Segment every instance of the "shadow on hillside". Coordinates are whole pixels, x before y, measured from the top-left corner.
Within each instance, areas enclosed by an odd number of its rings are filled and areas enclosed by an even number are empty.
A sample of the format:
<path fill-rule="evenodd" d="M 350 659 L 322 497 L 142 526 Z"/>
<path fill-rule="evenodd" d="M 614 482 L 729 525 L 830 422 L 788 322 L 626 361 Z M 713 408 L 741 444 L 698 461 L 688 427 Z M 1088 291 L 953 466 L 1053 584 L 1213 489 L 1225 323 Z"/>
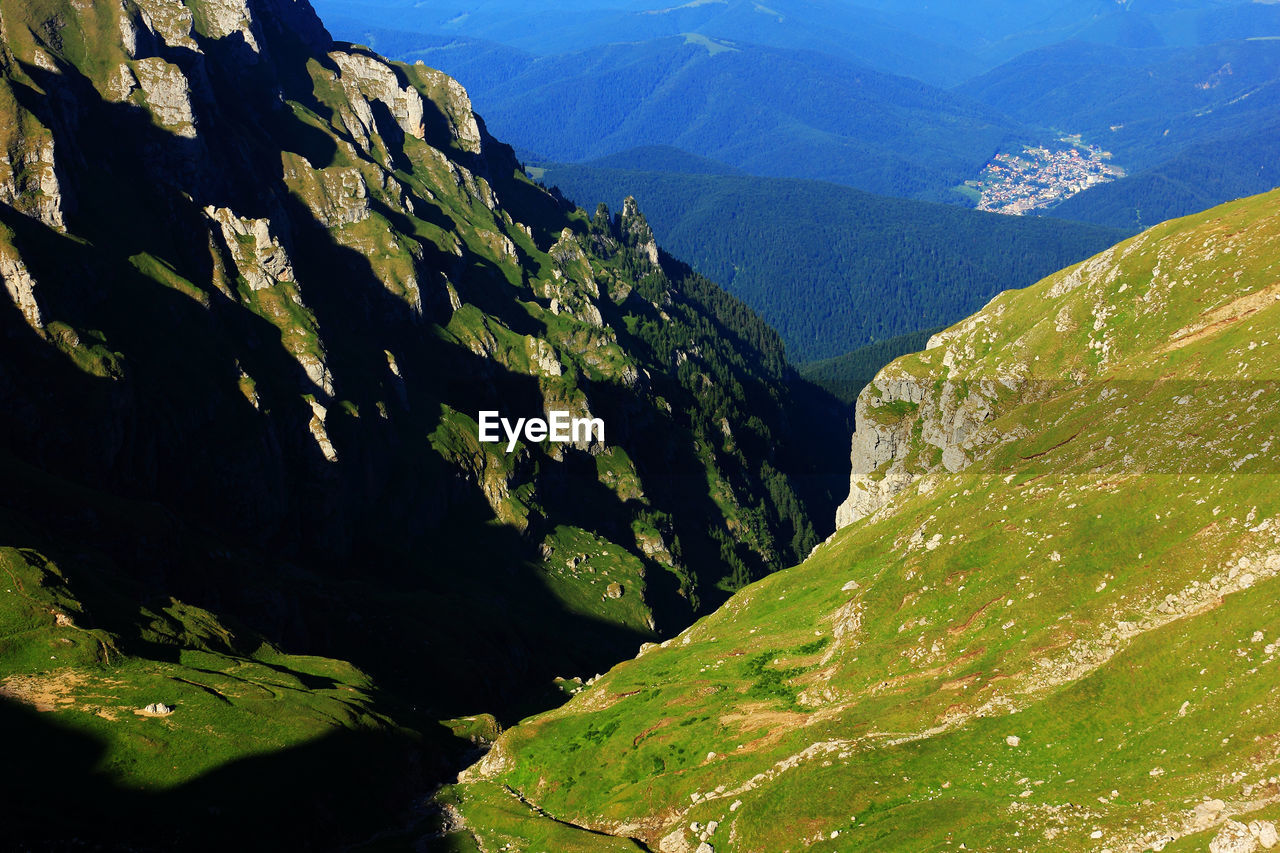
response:
<path fill-rule="evenodd" d="M 0 777 L 5 849 L 23 851 L 102 850 L 110 851 L 227 850 L 233 849 L 332 850 L 366 839 L 404 817 L 435 768 L 425 765 L 423 743 L 395 732 L 342 732 L 267 755 L 233 762 L 195 780 L 167 790 L 142 790 L 122 786 L 103 762 L 108 749 L 99 739 L 60 720 L 0 697 L 0 730 L 6 734 L 5 771 Z"/>
<path fill-rule="evenodd" d="M 385 708 L 414 724 L 488 710 L 507 722 L 564 699 L 545 691 L 555 675 L 591 675 L 634 653 L 647 635 L 568 612 L 537 577 L 539 519 L 524 533 L 498 523 L 478 484 L 442 461 L 429 442 L 446 409 L 540 411 L 543 400 L 536 379 L 506 369 L 430 329 L 447 321 L 446 275 L 480 298 L 512 286 L 485 258 L 447 254 L 425 243 L 414 272 L 425 295 L 420 312 L 386 287 L 366 256 L 339 243 L 285 184 L 277 142 L 281 139 L 321 167 L 336 151 L 335 142 L 272 99 L 276 82 L 320 117 L 328 113 L 301 72 L 264 81 L 262 68 L 210 75 L 209 88 L 195 94 L 202 127 L 231 124 L 236 131 L 185 139 L 155 127 L 145 110 L 107 102 L 70 66 L 56 73 L 24 65 L 44 92 L 14 84 L 17 99 L 48 127 L 95 141 L 93 162 L 66 157 L 61 168 L 73 240 L 5 207 L 0 213 L 39 284 L 45 320 L 63 323 L 42 340 L 7 301 L 0 308 L 0 387 L 15 416 L 0 420 L 0 440 L 30 467 L 21 486 L 0 494 L 23 544 L 47 555 L 71 578 L 93 625 L 120 635 L 126 652 L 172 660 L 179 646 L 139 638 L 140 605 L 158 613 L 174 598 L 218 613 L 240 638 L 226 651 L 248 655 L 258 634 L 292 652 L 347 659 L 376 678 Z M 247 217 L 270 217 L 287 247 L 325 349 L 334 393 L 322 389 L 291 354 L 278 326 L 213 284 L 236 289 L 233 262 L 210 238 L 206 209 L 225 207 Z M 163 57 L 185 68 L 200 61 L 231 66 L 244 59 L 242 46 L 208 42 L 204 61 L 190 51 L 153 46 Z M 313 415 L 307 396 L 328 407 L 328 431 L 341 453 L 336 463 L 324 458 L 308 427 Z M 120 365 L 112 377 L 90 375 L 76 359 L 91 343 Z M 589 496 L 596 515 L 622 515 L 617 498 L 598 489 Z M 555 203 L 519 196 L 516 203 L 553 214 Z M 423 216 L 447 225 L 447 217 L 424 200 Z M 149 264 L 171 280 L 167 287 L 139 266 Z M 245 376 L 253 379 L 256 407 L 242 390 Z M 390 116 L 378 113 L 379 126 L 393 139 Z M 386 351 L 394 352 L 402 376 L 392 375 Z"/>
<path fill-rule="evenodd" d="M 54 560 L 85 607 L 84 625 L 118 635 L 124 652 L 151 659 L 175 660 L 183 645 L 210 645 L 230 654 L 251 655 L 260 636 L 290 652 L 346 659 L 375 678 L 378 708 L 423 736 L 338 731 L 323 740 L 227 766 L 172 791 L 144 793 L 122 789 L 102 766 L 104 744 L 35 712 L 0 700 L 0 727 L 16 751 L 2 783 L 32 845 L 56 848 L 55 840 L 125 838 L 123 826 L 140 825 L 140 847 L 327 849 L 386 825 L 417 795 L 451 776 L 464 749 L 433 721 L 488 711 L 507 723 L 563 700 L 547 690 L 554 676 L 592 675 L 631 655 L 649 635 L 568 611 L 537 573 L 549 518 L 532 516 L 525 531 L 499 522 L 482 488 L 483 474 L 443 460 L 431 441 L 453 412 L 542 410 L 544 399 L 537 379 L 507 369 L 439 331 L 451 316 L 446 281 L 520 334 L 544 332 L 517 301 L 530 295 L 486 258 L 445 252 L 422 239 L 412 272 L 423 295 L 420 307 L 390 290 L 368 256 L 340 243 L 286 184 L 279 139 L 318 168 L 330 166 L 339 145 L 275 98 L 275 86 L 323 120 L 330 116 L 297 62 L 285 62 L 279 80 L 248 61 L 244 44 L 201 41 L 204 54 L 152 46 L 184 69 L 205 61 L 222 68 L 194 98 L 204 134 L 187 140 L 156 127 L 145 110 L 105 101 L 75 69 L 21 68 L 40 89 L 13 84 L 16 98 L 61 138 L 93 139 L 92 160 L 66 157 L 60 166 L 72 239 L 2 206 L 0 215 L 38 283 L 47 336 L 34 332 L 11 303 L 0 299 L 0 392 L 9 410 L 0 420 L 0 535 Z M 637 463 L 649 497 L 679 513 L 687 561 L 714 565 L 720 556 L 704 525 L 719 515 L 681 415 L 657 414 L 620 390 L 601 392 L 598 404 Z M 589 458 L 573 455 L 560 463 L 537 450 L 514 463 L 555 519 L 626 539 L 631 507 L 598 483 Z M 236 281 L 234 261 L 205 212 L 213 207 L 271 221 L 287 250 L 309 314 Z M 505 174 L 492 174 L 511 214 L 532 225 L 539 245 L 550 245 L 564 221 L 556 204 Z M 233 637 L 167 639 L 145 628 L 174 599 L 214 612 Z M 282 332 L 314 321 L 330 382 L 303 368 Z M 647 583 L 657 605 L 681 620 L 689 614 L 671 574 L 653 565 Z M 316 402 L 339 458 L 327 460 L 313 434 Z M 423 198 L 420 218 L 443 227 L 451 222 L 443 207 Z M 374 113 L 386 142 L 399 138 L 389 113 Z M 515 167 L 508 148 L 496 146 L 495 172 Z M 412 225 L 373 205 L 404 231 Z"/>

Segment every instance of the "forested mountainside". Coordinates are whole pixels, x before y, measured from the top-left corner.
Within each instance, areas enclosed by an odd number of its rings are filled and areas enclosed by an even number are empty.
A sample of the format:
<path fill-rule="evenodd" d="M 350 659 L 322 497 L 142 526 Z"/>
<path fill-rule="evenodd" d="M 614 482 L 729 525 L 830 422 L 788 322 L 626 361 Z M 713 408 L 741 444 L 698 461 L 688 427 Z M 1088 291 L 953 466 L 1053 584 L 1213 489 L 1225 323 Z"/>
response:
<path fill-rule="evenodd" d="M 590 218 L 528 181 L 509 148 L 490 137 L 459 83 L 428 67 L 393 64 L 366 50 L 333 42 L 305 0 L 65 2 L 0 2 L 0 401 L 0 710 L 9 742 L 3 786 L 6 843 L 73 838 L 171 846 L 256 843 L 325 847 L 371 835 L 453 767 L 458 751 L 594 673 L 681 627 L 747 582 L 798 561 L 828 532 L 844 469 L 846 422 L 838 406 L 789 370 L 780 338 L 744 305 L 660 250 L 635 204 Z M 487 409 L 526 419 L 556 409 L 603 420 L 607 431 L 567 443 L 481 444 L 476 417 Z"/>
<path fill-rule="evenodd" d="M 756 310 L 784 338 L 789 356 L 796 363 L 837 357 L 861 346 L 928 327 L 950 324 L 975 311 L 999 291 L 1025 285 L 1114 244 L 1132 232 L 1046 218 L 1011 217 L 918 201 L 883 197 L 824 182 L 731 175 L 694 175 L 557 164 L 533 172 L 589 210 L 602 201 L 614 205 L 628 192 L 639 200 L 661 242 Z"/>
<path fill-rule="evenodd" d="M 1066 200 L 1050 210 L 1052 216 L 1130 229 L 1138 229 L 1203 210 L 1217 203 L 1266 191 L 1280 185 L 1280 124 L 1240 136 L 1228 136 L 1195 145 L 1157 166 L 1131 175 L 1121 181 L 1096 186 Z"/>
<path fill-rule="evenodd" d="M 860 62 L 809 49 L 775 47 L 687 34 L 640 42 L 620 42 L 549 56 L 526 55 L 522 60 L 491 44 L 427 35 L 389 39 L 357 26 L 344 30 L 351 40 L 391 44 L 396 58 L 425 61 L 443 68 L 467 86 L 498 135 L 543 158 L 564 162 L 590 160 L 636 147 L 668 145 L 759 175 L 826 180 L 886 195 L 939 197 L 977 174 L 996 151 L 1025 141 L 1024 127 L 999 109 L 910 78 L 877 71 Z"/>
<path fill-rule="evenodd" d="M 317 8 L 335 30 L 364 43 L 364 33 L 377 32 L 381 52 L 396 56 L 396 30 L 447 36 L 457 41 L 487 40 L 542 55 L 565 53 L 616 42 L 639 42 L 686 33 L 783 48 L 812 50 L 942 86 L 954 85 L 1030 51 L 1069 40 L 1127 47 L 1193 46 L 1274 33 L 1280 25 L 1280 8 L 1251 0 L 1142 0 L 1120 4 L 1109 0 L 990 0 L 979 4 L 963 0 L 858 0 L 772 0 L 769 4 L 746 0 L 663 4 L 652 0 L 580 0 L 532 6 L 522 0 L 489 0 L 482 4 L 458 0 L 424 3 L 413 0 L 318 0 Z"/>
<path fill-rule="evenodd" d="M 1252 851 L 1275 845 L 1280 806 L 1280 698 L 1280 513 L 1275 446 L 1280 434 L 1280 193 L 1270 193 L 1161 225 L 1024 290 L 1003 293 L 978 313 L 885 368 L 858 398 L 851 487 L 837 533 L 803 564 L 742 589 L 714 614 L 609 672 L 563 707 L 515 726 L 439 800 L 457 817 L 459 843 L 571 850 L 803 850 Z"/>
<path fill-rule="evenodd" d="M 1131 173 L 1153 168 L 1197 145 L 1251 136 L 1273 126 L 1280 97 L 1280 41 L 1259 36 L 1193 47 L 1145 48 L 1066 42 L 1027 53 L 961 86 L 956 90 L 1030 124 L 1083 135 L 1086 140 L 1114 153 L 1116 161 Z M 1279 21 L 1259 34 L 1280 35 Z"/>
<path fill-rule="evenodd" d="M 835 357 L 806 363 L 799 366 L 800 373 L 845 403 L 853 405 L 861 392 L 874 378 L 880 369 L 901 356 L 923 349 L 931 337 L 943 329 L 939 327 L 906 333 L 867 345 Z"/>

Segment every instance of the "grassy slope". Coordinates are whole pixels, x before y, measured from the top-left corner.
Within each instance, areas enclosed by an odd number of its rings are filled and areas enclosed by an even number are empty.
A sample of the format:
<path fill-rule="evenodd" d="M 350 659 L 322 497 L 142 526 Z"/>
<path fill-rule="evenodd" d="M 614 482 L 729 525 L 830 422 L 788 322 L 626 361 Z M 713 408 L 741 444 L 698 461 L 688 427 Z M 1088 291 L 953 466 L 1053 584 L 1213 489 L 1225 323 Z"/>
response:
<path fill-rule="evenodd" d="M 801 566 L 752 585 L 682 635 L 616 668 L 565 707 L 512 728 L 453 796 L 483 804 L 496 780 L 557 818 L 671 850 L 692 849 L 703 834 L 719 850 L 941 850 L 945 849 L 1120 850 L 1196 833 L 1193 808 L 1202 798 L 1221 797 L 1228 813 L 1275 814 L 1280 623 L 1280 499 L 1274 487 L 1280 309 L 1275 294 L 1280 196 L 1273 192 L 1161 226 L 1033 287 L 1000 295 L 981 313 L 946 333 L 943 345 L 890 364 L 880 378 L 914 377 L 935 394 L 986 385 L 992 409 L 984 455 L 959 474 L 931 473 L 874 518 L 844 529 Z M 518 830 L 480 826 L 471 829 L 483 839 Z M 1212 833 L 1201 833 L 1175 849 L 1201 849 Z"/>

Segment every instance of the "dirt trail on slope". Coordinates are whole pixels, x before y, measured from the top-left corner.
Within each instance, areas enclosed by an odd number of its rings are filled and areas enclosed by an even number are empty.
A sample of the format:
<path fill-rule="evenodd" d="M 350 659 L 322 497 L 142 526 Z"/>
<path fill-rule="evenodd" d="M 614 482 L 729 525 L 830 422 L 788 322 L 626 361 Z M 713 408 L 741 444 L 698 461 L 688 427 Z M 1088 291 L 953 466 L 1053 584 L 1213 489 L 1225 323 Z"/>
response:
<path fill-rule="evenodd" d="M 1170 342 L 1162 349 L 1162 353 L 1168 353 L 1182 348 L 1214 334 L 1223 328 L 1266 308 L 1280 300 L 1280 281 L 1256 292 L 1248 294 L 1205 314 L 1196 322 L 1176 332 Z"/>

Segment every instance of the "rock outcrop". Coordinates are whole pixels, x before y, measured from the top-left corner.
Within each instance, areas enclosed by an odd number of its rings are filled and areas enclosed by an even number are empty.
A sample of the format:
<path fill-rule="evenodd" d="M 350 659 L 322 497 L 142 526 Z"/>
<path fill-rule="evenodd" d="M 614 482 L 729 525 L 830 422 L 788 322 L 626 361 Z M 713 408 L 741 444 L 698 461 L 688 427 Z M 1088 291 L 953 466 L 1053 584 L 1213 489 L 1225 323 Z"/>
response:
<path fill-rule="evenodd" d="M 38 333 L 43 334 L 44 323 L 36 293 L 36 283 L 20 256 L 10 248 L 0 242 L 0 276 L 10 297 L 30 327 Z"/>
<path fill-rule="evenodd" d="M 152 57 L 137 61 L 134 66 L 134 73 L 148 105 L 157 122 L 182 137 L 193 139 L 197 137 L 196 116 L 192 105 L 190 82 L 179 67 L 157 57 Z"/>
<path fill-rule="evenodd" d="M 1236 820 L 1228 820 L 1209 844 L 1209 853 L 1255 853 L 1262 850 L 1271 850 L 1278 845 L 1277 831 L 1273 823 L 1268 821 L 1252 821 L 1246 824 Z"/>
<path fill-rule="evenodd" d="M 14 126 L 8 139 L 0 138 L 5 143 L 0 150 L 0 201 L 59 231 L 65 230 L 63 194 L 58 172 L 54 139 L 32 116 Z"/>
<path fill-rule="evenodd" d="M 270 219 L 250 219 L 238 216 L 228 208 L 217 208 L 210 206 L 205 209 L 205 214 L 220 227 L 223 244 L 233 259 L 236 267 L 247 283 L 251 290 L 261 290 L 282 282 L 294 282 L 295 276 L 291 260 L 277 237 L 272 234 Z"/>
<path fill-rule="evenodd" d="M 372 105 L 376 103 L 386 108 L 398 127 L 404 134 L 420 139 L 424 136 L 424 104 L 422 96 L 411 86 L 383 59 L 365 54 L 343 51 L 332 51 L 329 56 L 339 69 L 339 80 L 347 95 L 347 103 L 355 120 L 346 122 L 348 130 L 360 139 L 367 151 L 371 136 L 381 132 Z"/>
<path fill-rule="evenodd" d="M 652 230 L 643 214 L 639 210 L 635 197 L 628 196 L 625 200 L 621 217 L 622 230 L 631 244 L 641 249 L 653 264 L 659 264 L 658 246 Z"/>
<path fill-rule="evenodd" d="M 1001 396 L 995 382 L 988 380 L 970 384 L 949 381 L 929 382 L 895 370 L 890 366 L 858 395 L 855 407 L 855 431 L 852 442 L 850 494 L 837 510 L 836 525 L 838 529 L 875 514 L 898 494 L 921 477 L 936 471 L 955 472 L 963 470 L 992 438 L 983 429 L 993 415 L 993 404 Z M 936 338 L 930 342 L 930 349 L 939 345 Z"/>

